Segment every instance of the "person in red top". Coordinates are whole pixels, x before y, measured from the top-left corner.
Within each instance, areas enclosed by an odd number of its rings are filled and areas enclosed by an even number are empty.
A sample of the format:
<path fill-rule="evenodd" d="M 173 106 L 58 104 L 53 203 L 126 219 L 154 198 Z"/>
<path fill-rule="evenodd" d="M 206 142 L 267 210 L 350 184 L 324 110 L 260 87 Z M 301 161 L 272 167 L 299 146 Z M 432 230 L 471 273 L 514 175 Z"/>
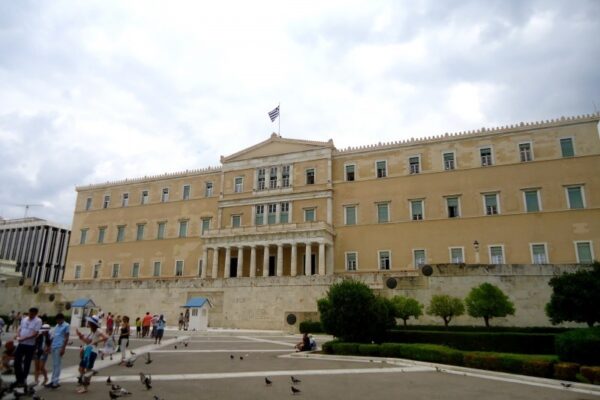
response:
<path fill-rule="evenodd" d="M 113 316 L 109 311 L 107 318 L 107 322 L 106 320 L 107 327 L 106 332 L 108 336 L 111 336 L 113 332 L 114 328 L 114 321 Z"/>
<path fill-rule="evenodd" d="M 146 337 L 148 335 L 152 321 L 153 318 L 148 311 L 146 314 L 143 318 L 142 323 L 142 337 Z"/>

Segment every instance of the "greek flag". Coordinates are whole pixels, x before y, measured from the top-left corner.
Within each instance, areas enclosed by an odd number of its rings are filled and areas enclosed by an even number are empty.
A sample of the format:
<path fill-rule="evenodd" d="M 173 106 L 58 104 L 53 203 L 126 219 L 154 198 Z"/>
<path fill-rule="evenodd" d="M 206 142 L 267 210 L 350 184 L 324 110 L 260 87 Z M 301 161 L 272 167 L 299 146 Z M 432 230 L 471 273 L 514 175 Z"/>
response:
<path fill-rule="evenodd" d="M 272 122 L 279 117 L 279 106 L 278 106 L 267 114 L 269 115 L 269 116 Z"/>

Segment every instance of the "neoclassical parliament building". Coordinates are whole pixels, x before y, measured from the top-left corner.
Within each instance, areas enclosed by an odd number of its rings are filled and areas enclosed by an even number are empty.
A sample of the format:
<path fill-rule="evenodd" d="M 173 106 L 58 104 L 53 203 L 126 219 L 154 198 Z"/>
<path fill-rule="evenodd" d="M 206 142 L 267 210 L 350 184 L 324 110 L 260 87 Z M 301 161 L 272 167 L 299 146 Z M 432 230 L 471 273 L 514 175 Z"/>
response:
<path fill-rule="evenodd" d="M 600 251 L 600 161 L 599 114 L 499 127 L 338 150 L 332 141 L 295 140 L 274 134 L 262 142 L 221 159 L 219 167 L 77 187 L 77 198 L 64 281 L 68 282 L 98 280 L 143 280 L 271 278 L 310 275 L 350 275 L 384 272 L 416 272 L 425 264 L 586 264 L 597 258 Z"/>

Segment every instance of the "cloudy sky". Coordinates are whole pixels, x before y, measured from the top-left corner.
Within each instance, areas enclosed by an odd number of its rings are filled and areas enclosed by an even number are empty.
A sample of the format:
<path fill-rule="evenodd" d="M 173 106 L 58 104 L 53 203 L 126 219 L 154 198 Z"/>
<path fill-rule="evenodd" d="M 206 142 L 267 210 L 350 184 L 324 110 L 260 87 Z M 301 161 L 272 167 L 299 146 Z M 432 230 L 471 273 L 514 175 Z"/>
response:
<path fill-rule="evenodd" d="M 25 214 L 21 204 L 42 204 L 29 210 L 29 214 L 70 225 L 74 207 L 76 185 L 219 165 L 219 155 L 227 155 L 266 139 L 278 126 L 271 123 L 266 113 L 281 102 L 281 135 L 287 137 L 334 141 L 337 148 L 493 126 L 593 112 L 600 107 L 600 1 L 501 0 L 459 1 L 416 0 L 398 1 L 160 1 L 0 1 L 0 217 L 17 219 Z"/>

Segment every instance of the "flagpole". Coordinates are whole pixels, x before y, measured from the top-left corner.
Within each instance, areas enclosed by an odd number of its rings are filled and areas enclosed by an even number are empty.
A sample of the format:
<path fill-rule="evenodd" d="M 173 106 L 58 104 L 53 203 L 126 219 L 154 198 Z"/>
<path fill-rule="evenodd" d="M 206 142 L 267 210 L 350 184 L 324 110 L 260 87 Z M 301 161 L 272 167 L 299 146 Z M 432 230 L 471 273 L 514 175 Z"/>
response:
<path fill-rule="evenodd" d="M 280 101 L 278 104 L 279 113 L 278 124 L 278 136 L 282 136 L 280 134 L 280 126 L 281 118 L 281 114 Z"/>

